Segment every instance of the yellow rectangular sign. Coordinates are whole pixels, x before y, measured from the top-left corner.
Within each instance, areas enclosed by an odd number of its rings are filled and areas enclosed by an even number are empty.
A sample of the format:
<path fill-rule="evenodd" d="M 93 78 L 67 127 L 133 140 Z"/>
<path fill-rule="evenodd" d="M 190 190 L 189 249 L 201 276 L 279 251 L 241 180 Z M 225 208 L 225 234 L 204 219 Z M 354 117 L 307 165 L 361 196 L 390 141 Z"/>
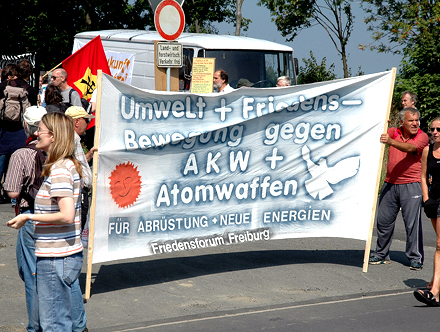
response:
<path fill-rule="evenodd" d="M 213 93 L 213 78 L 215 67 L 215 58 L 202 58 L 196 57 L 198 58 L 193 58 L 192 76 L 191 85 L 191 93 L 201 93 L 199 94 L 208 93 Z"/>

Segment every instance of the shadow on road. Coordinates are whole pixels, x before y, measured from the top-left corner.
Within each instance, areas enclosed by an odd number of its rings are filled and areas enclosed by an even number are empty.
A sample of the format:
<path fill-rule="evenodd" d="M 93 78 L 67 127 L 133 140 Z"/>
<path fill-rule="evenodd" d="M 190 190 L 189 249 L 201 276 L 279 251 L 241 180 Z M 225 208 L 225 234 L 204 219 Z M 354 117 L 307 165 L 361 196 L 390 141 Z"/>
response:
<path fill-rule="evenodd" d="M 249 251 L 243 252 L 210 254 L 197 256 L 168 258 L 131 262 L 118 262 L 114 264 L 99 266 L 99 273 L 92 273 L 92 293 L 96 294 L 135 287 L 145 286 L 200 276 L 227 272 L 261 268 L 291 264 L 337 264 L 362 268 L 364 251 L 360 250 L 267 250 L 263 251 Z M 392 251 L 391 255 L 394 262 L 409 265 L 405 253 Z M 85 273 L 80 276 L 81 285 L 85 285 Z"/>

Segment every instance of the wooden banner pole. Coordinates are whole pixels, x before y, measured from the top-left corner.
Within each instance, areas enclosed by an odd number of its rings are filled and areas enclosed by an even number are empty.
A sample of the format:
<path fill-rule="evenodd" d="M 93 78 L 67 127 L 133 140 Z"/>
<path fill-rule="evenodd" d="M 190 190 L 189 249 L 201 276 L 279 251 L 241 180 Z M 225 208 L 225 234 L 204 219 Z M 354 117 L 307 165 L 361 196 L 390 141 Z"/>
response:
<path fill-rule="evenodd" d="M 90 212 L 89 229 L 88 255 L 87 260 L 87 269 L 85 291 L 85 298 L 86 300 L 90 298 L 91 281 L 92 271 L 93 256 L 94 234 L 95 213 L 96 201 L 97 172 L 98 168 L 98 161 L 99 151 L 95 151 L 93 159 L 93 174 L 92 195 L 92 199 Z M 102 81 L 102 70 L 98 70 L 97 77 L 97 102 L 95 114 L 95 127 L 94 146 L 97 147 L 99 146 L 99 133 L 100 123 L 101 103 Z"/>
<path fill-rule="evenodd" d="M 374 192 L 374 198 L 371 216 L 369 232 L 365 247 L 363 267 L 363 272 L 367 272 L 368 270 L 370 252 L 375 219 L 377 204 L 377 195 L 379 188 L 383 161 L 384 157 L 385 145 L 381 143 L 381 148 L 379 160 L 379 164 L 377 173 L 376 184 Z M 392 70 L 392 76 L 389 94 L 388 107 L 385 118 L 384 129 L 384 133 L 387 133 L 388 128 L 388 124 L 393 96 L 394 86 L 396 75 L 396 69 L 395 66 Z"/>

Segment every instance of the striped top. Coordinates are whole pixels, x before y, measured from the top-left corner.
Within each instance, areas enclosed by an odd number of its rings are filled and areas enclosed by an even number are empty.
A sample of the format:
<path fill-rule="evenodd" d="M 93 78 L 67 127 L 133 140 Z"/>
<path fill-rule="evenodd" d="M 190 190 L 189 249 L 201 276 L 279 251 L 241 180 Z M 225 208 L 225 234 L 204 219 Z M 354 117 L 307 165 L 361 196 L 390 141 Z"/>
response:
<path fill-rule="evenodd" d="M 57 197 L 71 197 L 74 199 L 75 211 L 74 224 L 69 224 L 59 225 L 40 222 L 34 222 L 35 226 L 34 232 L 35 244 L 35 253 L 37 257 L 63 257 L 72 255 L 82 251 L 83 247 L 81 240 L 81 203 L 80 196 L 81 188 L 80 177 L 72 161 L 64 159 L 56 162 L 52 167 L 50 176 L 45 178 L 35 199 L 35 214 L 42 214 L 55 213 L 60 211 L 57 202 Z"/>
<path fill-rule="evenodd" d="M 27 188 L 34 183 L 35 177 L 35 158 L 37 151 L 27 148 L 20 148 L 13 153 L 10 159 L 8 169 L 6 173 L 6 177 L 3 186 L 4 190 L 12 192 L 16 192 L 20 193 L 23 187 Z M 19 207 L 29 207 L 28 203 L 25 199 L 21 199 L 19 203 Z M 35 140 L 30 143 L 35 145 L 37 141 Z"/>

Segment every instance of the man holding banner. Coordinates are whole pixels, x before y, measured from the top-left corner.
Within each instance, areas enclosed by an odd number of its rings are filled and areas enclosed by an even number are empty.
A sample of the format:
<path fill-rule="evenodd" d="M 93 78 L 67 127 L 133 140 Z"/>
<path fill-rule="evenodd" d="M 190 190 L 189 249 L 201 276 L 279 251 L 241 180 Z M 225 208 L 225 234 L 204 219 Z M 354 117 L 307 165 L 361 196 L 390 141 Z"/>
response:
<path fill-rule="evenodd" d="M 391 263 L 389 253 L 393 235 L 396 217 L 401 208 L 407 236 L 406 254 L 410 262 L 410 270 L 422 270 L 424 257 L 421 220 L 422 193 L 421 188 L 421 157 L 423 149 L 428 145 L 429 140 L 427 134 L 420 130 L 419 125 L 420 114 L 415 108 L 404 108 L 399 114 L 401 128 L 389 128 L 387 133 L 381 135 L 380 142 L 389 145 L 389 154 L 386 178 L 380 195 L 377 219 L 377 244 L 376 249 L 370 257 L 369 263 L 374 265 Z"/>

